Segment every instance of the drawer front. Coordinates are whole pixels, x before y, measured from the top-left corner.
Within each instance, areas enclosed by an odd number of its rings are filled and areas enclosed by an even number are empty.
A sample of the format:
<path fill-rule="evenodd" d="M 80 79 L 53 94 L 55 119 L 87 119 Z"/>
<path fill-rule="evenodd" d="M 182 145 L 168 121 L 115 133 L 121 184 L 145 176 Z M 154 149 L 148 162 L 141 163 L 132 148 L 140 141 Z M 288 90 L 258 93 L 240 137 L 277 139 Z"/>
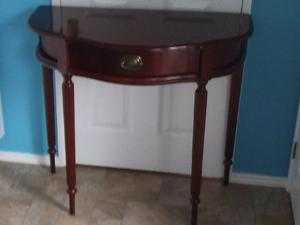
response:
<path fill-rule="evenodd" d="M 43 55 L 49 55 L 44 60 L 41 55 L 41 60 L 46 64 L 53 59 L 53 65 L 62 71 L 67 70 L 73 74 L 90 78 L 112 82 L 128 84 L 143 84 L 148 85 L 169 83 L 182 82 L 193 82 L 198 80 L 200 73 L 203 79 L 208 80 L 214 77 L 226 75 L 234 72 L 236 66 L 243 63 L 246 47 L 246 40 L 231 40 L 226 42 L 226 44 L 217 42 L 204 44 L 203 46 L 186 46 L 176 47 L 154 48 L 153 49 L 133 47 L 115 47 L 100 46 L 92 43 L 78 42 L 66 43 L 62 41 L 53 42 L 53 40 L 42 39 L 42 45 Z M 64 63 L 64 68 L 60 67 Z"/>
<path fill-rule="evenodd" d="M 83 71 L 95 74 L 103 75 L 122 76 L 132 76 L 145 77 L 154 76 L 152 77 L 162 76 L 179 75 L 195 73 L 199 72 L 199 57 L 200 53 L 196 51 L 194 47 L 178 47 L 166 48 L 144 49 L 139 49 L 121 48 L 117 49 L 96 47 L 91 45 L 77 43 L 69 47 L 72 57 L 70 57 L 70 65 L 73 70 Z"/>
<path fill-rule="evenodd" d="M 178 47 L 176 48 L 159 49 L 145 50 L 124 50 L 118 51 L 110 50 L 104 51 L 104 65 L 103 69 L 105 74 L 110 74 L 140 76 L 165 76 L 179 74 L 196 73 L 198 65 L 197 57 L 194 50 L 192 48 L 182 47 L 183 48 Z"/>

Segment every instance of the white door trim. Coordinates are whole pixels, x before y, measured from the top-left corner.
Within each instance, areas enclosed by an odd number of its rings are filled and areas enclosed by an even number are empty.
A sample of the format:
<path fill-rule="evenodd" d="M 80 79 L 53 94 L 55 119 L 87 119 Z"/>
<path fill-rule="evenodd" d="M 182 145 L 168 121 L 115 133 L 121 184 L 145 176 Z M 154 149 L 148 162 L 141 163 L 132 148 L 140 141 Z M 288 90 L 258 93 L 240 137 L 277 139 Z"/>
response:
<path fill-rule="evenodd" d="M 295 160 L 293 157 L 293 148 L 291 151 L 291 155 L 289 171 L 288 180 L 288 188 L 289 190 L 293 187 L 292 186 L 294 175 Z M 299 104 L 297 118 L 295 129 L 293 143 L 299 142 L 298 143 L 299 144 L 300 144 L 299 141 L 300 141 L 300 140 L 297 140 L 300 135 L 300 101 L 299 99 Z M 294 148 L 294 145 L 291 147 Z"/>
<path fill-rule="evenodd" d="M 292 149 L 291 153 L 291 157 L 290 164 L 288 180 L 288 184 L 287 188 L 291 195 L 292 204 L 292 208 L 294 213 L 295 225 L 300 225 L 300 216 L 299 212 L 300 208 L 300 198 L 299 193 L 300 193 L 298 185 L 295 185 L 294 182 L 296 176 L 295 172 L 299 174 L 299 163 L 300 156 L 298 155 L 295 160 L 293 157 L 294 154 Z M 299 146 L 300 143 L 300 100 L 299 98 L 299 103 L 297 119 L 295 130 L 295 133 L 293 143 L 294 143 L 292 148 L 294 148 L 294 144 L 297 142 Z M 298 146 L 298 150 L 297 154 L 300 154 Z M 297 190 L 294 188 L 298 188 Z"/>

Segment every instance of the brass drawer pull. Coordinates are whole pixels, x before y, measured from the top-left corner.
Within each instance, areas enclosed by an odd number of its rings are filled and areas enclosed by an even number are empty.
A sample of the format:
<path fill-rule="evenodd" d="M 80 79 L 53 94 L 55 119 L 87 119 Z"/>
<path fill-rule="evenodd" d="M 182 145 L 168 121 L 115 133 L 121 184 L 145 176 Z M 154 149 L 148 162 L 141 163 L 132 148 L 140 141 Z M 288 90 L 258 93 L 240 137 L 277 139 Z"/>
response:
<path fill-rule="evenodd" d="M 129 71 L 136 71 L 143 67 L 144 64 L 143 59 L 141 56 L 135 55 L 126 55 L 121 58 L 121 63 L 120 65 L 122 69 Z"/>

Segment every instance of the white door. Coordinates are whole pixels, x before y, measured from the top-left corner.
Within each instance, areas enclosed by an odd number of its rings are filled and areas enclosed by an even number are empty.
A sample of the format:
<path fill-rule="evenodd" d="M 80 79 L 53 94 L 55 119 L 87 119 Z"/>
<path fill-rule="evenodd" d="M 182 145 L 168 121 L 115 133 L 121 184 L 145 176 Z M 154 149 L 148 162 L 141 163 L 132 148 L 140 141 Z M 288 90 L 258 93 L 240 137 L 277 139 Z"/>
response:
<path fill-rule="evenodd" d="M 77 163 L 88 165 L 170 172 L 185 174 L 189 174 L 191 167 L 193 108 L 195 84 L 178 84 L 174 85 L 145 87 L 124 86 L 75 77 L 75 102 L 76 124 L 76 141 Z M 223 159 L 225 143 L 225 133 L 226 127 L 230 77 L 223 77 L 211 81 L 208 85 L 208 102 L 204 162 L 204 175 L 211 177 L 221 177 L 223 172 Z M 159 8 L 172 6 L 179 7 L 175 4 L 169 4 L 173 1 L 151 1 L 125 0 L 62 0 L 62 4 L 69 5 L 104 6 L 110 5 L 115 6 L 126 4 L 130 7 L 135 5 L 140 6 L 144 1 L 145 7 L 155 6 Z M 64 155 L 61 90 L 61 76 L 57 75 L 58 116 L 59 124 L 59 146 L 60 156 Z M 239 11 L 241 0 L 232 0 L 232 2 L 239 2 L 230 11 Z M 225 10 L 224 4 L 214 4 L 220 8 Z"/>
<path fill-rule="evenodd" d="M 290 167 L 289 178 L 289 190 L 292 198 L 292 202 L 295 221 L 295 225 L 300 225 L 300 151 L 300 103 L 299 105 L 298 116 L 296 126 L 294 141 L 294 144 L 292 154 L 292 158 Z"/>

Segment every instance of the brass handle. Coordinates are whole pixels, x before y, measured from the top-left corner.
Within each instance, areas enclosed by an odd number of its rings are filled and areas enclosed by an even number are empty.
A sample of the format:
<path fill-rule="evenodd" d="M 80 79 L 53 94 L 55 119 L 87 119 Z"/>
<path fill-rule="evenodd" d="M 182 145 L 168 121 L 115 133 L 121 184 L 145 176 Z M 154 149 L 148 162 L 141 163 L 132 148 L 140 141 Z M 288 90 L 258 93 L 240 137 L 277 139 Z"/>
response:
<path fill-rule="evenodd" d="M 121 61 L 120 65 L 122 69 L 129 71 L 136 71 L 140 69 L 144 65 L 143 58 L 141 56 L 135 55 L 126 55 L 121 58 Z"/>

